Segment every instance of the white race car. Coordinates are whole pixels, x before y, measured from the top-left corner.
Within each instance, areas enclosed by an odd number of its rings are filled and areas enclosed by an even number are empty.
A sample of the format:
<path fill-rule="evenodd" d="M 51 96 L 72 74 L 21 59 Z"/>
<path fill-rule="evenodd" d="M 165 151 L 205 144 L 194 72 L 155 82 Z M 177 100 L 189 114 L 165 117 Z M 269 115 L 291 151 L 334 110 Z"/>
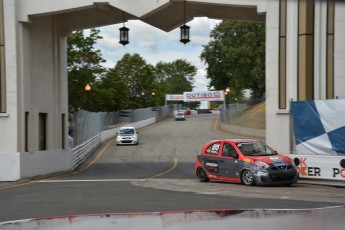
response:
<path fill-rule="evenodd" d="M 121 127 L 118 133 L 117 132 L 116 143 L 117 145 L 128 144 L 132 144 L 137 145 L 139 142 L 139 132 L 136 131 L 135 127 L 131 127 L 123 126 L 125 127 Z"/>

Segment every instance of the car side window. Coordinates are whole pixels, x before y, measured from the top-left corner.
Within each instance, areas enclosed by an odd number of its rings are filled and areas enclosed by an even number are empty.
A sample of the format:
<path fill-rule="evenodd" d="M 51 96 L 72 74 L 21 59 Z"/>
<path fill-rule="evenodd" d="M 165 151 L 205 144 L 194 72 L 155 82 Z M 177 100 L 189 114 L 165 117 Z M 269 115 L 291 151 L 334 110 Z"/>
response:
<path fill-rule="evenodd" d="M 237 153 L 235 149 L 232 145 L 228 143 L 224 143 L 224 144 L 222 152 L 222 156 L 236 158 L 238 158 Z"/>
<path fill-rule="evenodd" d="M 211 145 L 206 149 L 205 153 L 208 154 L 218 155 L 219 150 L 220 148 L 220 144 L 222 143 L 218 142 L 216 143 L 215 143 Z"/>

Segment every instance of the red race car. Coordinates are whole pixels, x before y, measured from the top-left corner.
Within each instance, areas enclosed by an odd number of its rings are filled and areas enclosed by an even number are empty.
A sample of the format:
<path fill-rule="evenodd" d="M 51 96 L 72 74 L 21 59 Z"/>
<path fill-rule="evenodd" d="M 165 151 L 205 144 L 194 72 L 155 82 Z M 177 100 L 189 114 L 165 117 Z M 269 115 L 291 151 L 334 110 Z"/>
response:
<path fill-rule="evenodd" d="M 297 168 L 294 163 L 290 158 L 279 153 L 260 141 L 249 139 L 223 139 L 221 140 L 215 140 L 208 143 L 203 147 L 201 154 L 198 154 L 196 159 L 195 172 L 201 182 L 206 182 L 210 180 L 227 181 L 229 182 L 242 183 L 246 185 L 290 185 L 295 183 L 298 181 L 299 175 Z"/>

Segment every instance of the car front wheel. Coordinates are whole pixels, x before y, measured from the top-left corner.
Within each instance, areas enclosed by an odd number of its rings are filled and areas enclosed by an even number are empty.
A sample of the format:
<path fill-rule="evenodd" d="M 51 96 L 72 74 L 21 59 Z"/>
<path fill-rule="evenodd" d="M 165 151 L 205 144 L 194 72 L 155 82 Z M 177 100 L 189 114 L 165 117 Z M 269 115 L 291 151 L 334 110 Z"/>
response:
<path fill-rule="evenodd" d="M 248 170 L 244 170 L 241 175 L 241 180 L 244 185 L 251 186 L 255 184 L 254 177 L 251 171 L 247 169 Z"/>
<path fill-rule="evenodd" d="M 208 182 L 209 180 L 209 178 L 208 178 L 205 170 L 201 167 L 200 166 L 197 170 L 196 175 L 197 173 L 197 177 L 198 177 L 200 182 Z"/>

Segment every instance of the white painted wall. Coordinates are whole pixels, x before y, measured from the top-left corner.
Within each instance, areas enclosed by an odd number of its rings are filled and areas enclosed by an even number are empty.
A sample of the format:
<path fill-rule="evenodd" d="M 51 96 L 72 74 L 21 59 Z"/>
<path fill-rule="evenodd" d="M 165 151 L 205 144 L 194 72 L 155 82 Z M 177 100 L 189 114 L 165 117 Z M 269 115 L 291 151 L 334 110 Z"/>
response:
<path fill-rule="evenodd" d="M 153 230 L 181 230 L 220 229 L 236 229 L 247 230 L 258 229 L 273 230 L 278 229 L 283 230 L 300 229 L 327 230 L 331 229 L 340 230 L 344 228 L 345 221 L 344 220 L 345 210 L 344 206 L 337 206 L 333 207 L 308 209 L 265 209 L 257 209 L 249 210 L 239 209 L 217 210 L 219 211 L 210 210 L 166 212 L 140 213 L 126 213 L 118 214 L 114 213 L 106 214 L 80 215 L 61 217 L 53 217 L 21 220 L 4 222 L 0 223 L 0 230 L 25 230 L 29 229 L 44 230 L 60 230 L 64 229 L 75 230 L 111 229 L 116 230 L 124 230 L 122 229 L 135 230 L 148 229 Z M 142 226 L 150 226 L 147 228 Z"/>
<path fill-rule="evenodd" d="M 278 28 L 279 24 L 278 15 L 279 17 L 278 1 L 270 3 L 267 7 L 266 23 L 267 27 L 266 38 L 266 105 L 266 131 L 267 137 L 266 142 L 274 148 L 286 154 L 293 153 L 293 145 L 290 139 L 290 107 L 289 102 L 286 110 L 279 110 L 278 73 L 278 64 L 279 59 L 278 52 L 278 39 L 279 33 Z M 314 31 L 315 35 L 314 46 L 314 84 L 315 100 L 321 100 L 326 99 L 326 35 L 327 5 L 325 1 L 316 1 L 315 6 Z M 287 66 L 286 70 L 287 78 L 287 100 L 297 100 L 297 81 L 298 29 L 298 1 L 287 1 Z M 345 81 L 345 29 L 345 13 L 345 4 L 336 0 L 335 11 L 335 43 L 334 60 L 335 96 L 341 98 L 345 98 L 345 93 L 344 89 Z"/>
<path fill-rule="evenodd" d="M 140 17 L 163 5 L 167 4 L 171 1 L 167 0 L 145 0 L 145 4 L 141 4 L 136 0 L 127 0 L 123 1 L 115 0 L 106 0 L 108 1 L 100 0 L 72 0 L 74 1 L 67 0 L 51 1 L 47 2 L 46 0 L 15 0 L 18 1 L 18 21 L 29 21 L 28 15 L 48 14 L 56 12 L 70 12 L 78 8 L 91 8 L 96 6 L 94 4 L 107 2 L 110 5 L 130 13 L 135 16 Z"/>
<path fill-rule="evenodd" d="M 334 64 L 335 86 L 335 96 L 338 96 L 340 98 L 345 98 L 345 92 L 344 88 L 345 84 L 345 28 L 345 3 L 338 1 L 336 1 L 335 10 L 335 32 L 334 37 L 335 35 L 334 46 L 335 48 L 334 53 Z"/>
<path fill-rule="evenodd" d="M 290 138 L 289 125 L 289 114 L 285 111 L 278 110 L 279 106 L 278 95 L 279 77 L 279 39 L 279 1 L 272 1 L 267 5 L 266 22 L 266 143 L 281 153 L 288 153 L 290 148 L 289 142 Z"/>
<path fill-rule="evenodd" d="M 15 15 L 15 6 L 14 1 L 8 0 L 4 0 L 4 26 L 6 30 L 5 33 L 5 50 L 6 72 L 6 91 L 7 109 L 7 113 L 1 114 L 0 119 L 0 152 L 7 153 L 16 153 L 17 151 L 18 122 L 17 124 L 18 118 L 17 109 L 19 105 L 18 102 L 17 68 L 17 58 L 16 45 L 17 36 L 16 32 Z"/>
<path fill-rule="evenodd" d="M 72 149 L 68 149 L 64 150 L 51 150 L 45 151 L 25 152 L 20 154 L 20 165 L 21 163 L 20 172 L 20 177 L 25 178 L 37 176 L 42 175 L 47 175 L 52 173 L 68 171 L 72 169 L 72 163 L 71 159 L 72 153 Z"/>
<path fill-rule="evenodd" d="M 12 153 L 14 152 L 9 153 L 1 152 L 0 155 L 0 181 L 15 181 L 20 179 L 20 153 Z"/>
<path fill-rule="evenodd" d="M 29 151 L 39 151 L 39 113 L 47 113 L 47 136 L 48 138 L 47 149 L 62 149 L 62 130 L 61 117 L 63 113 L 67 122 L 68 119 L 68 111 L 67 74 L 66 61 L 60 59 L 59 55 L 67 50 L 61 47 L 65 46 L 64 39 L 59 33 L 58 26 L 53 17 L 46 17 L 31 20 L 31 24 L 23 24 L 23 40 L 26 44 L 23 44 L 23 57 L 22 65 L 24 70 L 23 85 L 24 96 L 23 99 L 23 109 L 18 111 L 21 119 L 24 123 L 24 113 L 29 111 Z M 20 151 L 24 151 L 24 141 L 21 141 Z M 22 140 L 24 140 L 24 132 L 21 132 Z M 67 129 L 65 129 L 65 136 L 67 136 Z M 66 54 L 61 56 L 65 58 Z"/>

